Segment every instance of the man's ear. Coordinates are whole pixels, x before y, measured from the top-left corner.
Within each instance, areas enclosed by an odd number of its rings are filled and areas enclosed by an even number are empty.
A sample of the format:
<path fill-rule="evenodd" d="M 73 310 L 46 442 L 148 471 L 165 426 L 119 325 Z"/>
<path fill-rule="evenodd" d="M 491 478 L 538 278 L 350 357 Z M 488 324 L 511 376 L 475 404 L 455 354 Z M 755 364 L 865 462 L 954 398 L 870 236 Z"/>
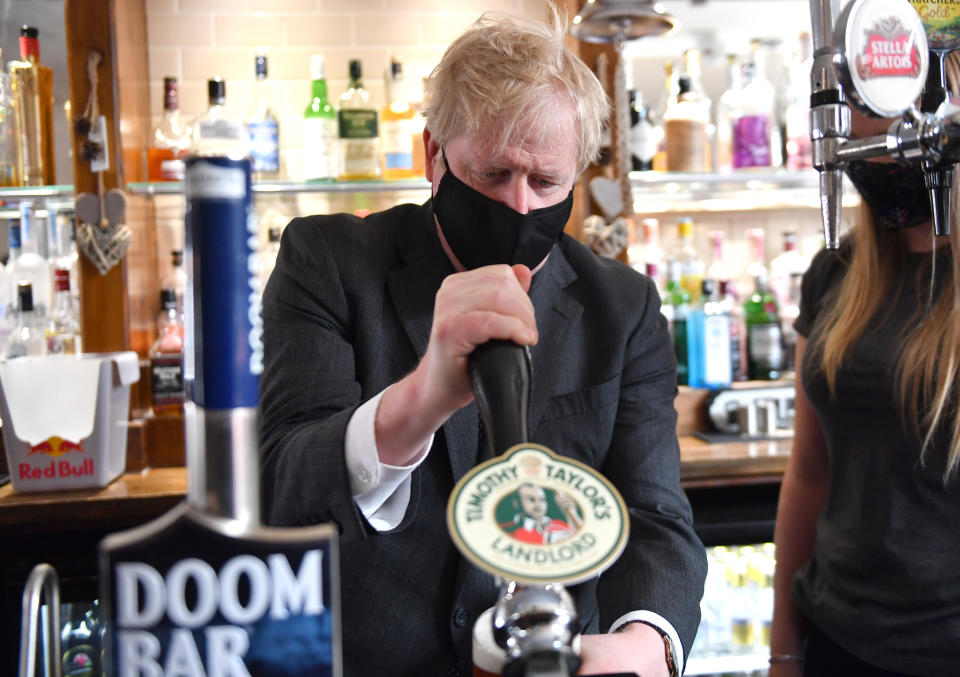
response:
<path fill-rule="evenodd" d="M 423 139 L 425 155 L 425 177 L 431 184 L 434 180 L 434 170 L 437 153 L 440 153 L 440 148 L 434 139 L 429 130 L 425 127 L 423 131 Z"/>

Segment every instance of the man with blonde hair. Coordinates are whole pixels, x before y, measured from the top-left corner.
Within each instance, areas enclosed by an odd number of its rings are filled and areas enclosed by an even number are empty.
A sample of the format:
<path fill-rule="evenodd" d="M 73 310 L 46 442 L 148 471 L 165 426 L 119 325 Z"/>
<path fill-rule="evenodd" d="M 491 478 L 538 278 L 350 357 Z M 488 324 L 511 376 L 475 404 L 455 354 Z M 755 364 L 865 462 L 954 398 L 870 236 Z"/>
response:
<path fill-rule="evenodd" d="M 402 205 L 361 219 L 342 214 L 294 219 L 284 233 L 278 260 L 264 296 L 265 368 L 262 381 L 261 417 L 264 511 L 269 523 L 291 525 L 333 521 L 340 527 L 344 656 L 347 675 L 469 675 L 472 622 L 497 599 L 495 580 L 460 558 L 444 527 L 445 504 L 455 482 L 482 459 L 484 447 L 466 365 L 471 350 L 491 339 L 508 339 L 532 348 L 534 373 L 529 422 L 531 439 L 600 470 L 618 487 L 630 510 L 630 540 L 622 557 L 600 577 L 573 589 L 584 630 L 582 673 L 635 672 L 646 676 L 678 674 L 696 633 L 706 562 L 680 482 L 673 399 L 676 391 L 675 359 L 654 283 L 617 262 L 600 259 L 564 232 L 577 176 L 596 157 L 609 106 L 595 76 L 565 45 L 565 26 L 555 17 L 550 25 L 487 14 L 451 45 L 427 83 L 424 142 L 433 198 L 422 206 Z"/>

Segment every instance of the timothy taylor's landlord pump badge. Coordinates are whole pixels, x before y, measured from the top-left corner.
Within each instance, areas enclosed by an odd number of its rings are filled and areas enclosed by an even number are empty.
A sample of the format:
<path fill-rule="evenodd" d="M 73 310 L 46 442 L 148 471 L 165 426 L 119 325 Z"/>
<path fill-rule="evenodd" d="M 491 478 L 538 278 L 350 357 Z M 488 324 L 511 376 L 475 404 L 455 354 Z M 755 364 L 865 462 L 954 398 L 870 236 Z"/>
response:
<path fill-rule="evenodd" d="M 586 465 L 558 455 L 540 445 L 522 442 L 502 455 L 475 467 L 458 482 L 448 502 L 448 527 L 455 543 L 466 558 L 487 572 L 523 583 L 578 583 L 595 576 L 615 561 L 624 549 L 628 533 L 627 511 L 623 499 L 608 480 Z"/>

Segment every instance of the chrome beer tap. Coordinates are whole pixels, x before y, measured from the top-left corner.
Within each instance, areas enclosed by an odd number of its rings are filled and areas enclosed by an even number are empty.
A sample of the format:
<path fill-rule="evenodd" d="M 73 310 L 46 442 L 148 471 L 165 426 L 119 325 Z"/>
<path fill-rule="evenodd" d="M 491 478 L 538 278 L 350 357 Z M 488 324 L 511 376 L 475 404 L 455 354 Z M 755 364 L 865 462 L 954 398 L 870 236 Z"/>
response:
<path fill-rule="evenodd" d="M 814 63 L 811 74 L 810 131 L 815 167 L 820 173 L 821 210 L 826 248 L 838 248 L 841 213 L 843 171 L 849 161 L 888 156 L 899 163 L 921 166 L 930 195 L 933 226 L 937 235 L 949 235 L 951 224 L 949 197 L 955 164 L 960 158 L 960 117 L 949 101 L 943 62 L 946 53 L 960 46 L 960 36 L 950 23 L 934 17 L 921 17 L 908 0 L 852 0 L 837 14 L 838 0 L 810 0 Z M 895 118 L 885 134 L 857 140 L 850 140 L 850 104 L 868 115 Z M 934 30 L 937 39 L 927 37 Z"/>

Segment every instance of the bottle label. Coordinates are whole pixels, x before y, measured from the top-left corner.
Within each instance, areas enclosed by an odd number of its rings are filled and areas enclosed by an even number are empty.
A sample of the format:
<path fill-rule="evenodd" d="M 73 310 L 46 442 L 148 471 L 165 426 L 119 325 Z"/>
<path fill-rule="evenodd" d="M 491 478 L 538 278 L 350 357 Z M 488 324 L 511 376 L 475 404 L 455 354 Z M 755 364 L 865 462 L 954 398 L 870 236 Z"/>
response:
<path fill-rule="evenodd" d="M 706 154 L 708 141 L 705 122 L 689 119 L 671 119 L 665 123 L 665 142 L 667 171 L 708 171 Z"/>
<path fill-rule="evenodd" d="M 781 369 L 783 360 L 782 336 L 780 324 L 774 323 L 765 323 L 763 324 L 750 324 L 748 335 L 748 346 L 750 361 L 762 369 Z"/>
<path fill-rule="evenodd" d="M 704 362 L 704 380 L 707 385 L 723 385 L 728 384 L 732 381 L 730 317 L 724 315 L 706 315 L 703 320 Z"/>
<path fill-rule="evenodd" d="M 393 121 L 385 121 L 382 126 L 382 137 L 381 142 L 383 147 L 384 165 L 386 169 L 403 170 L 413 171 L 413 148 L 414 128 L 412 120 L 395 120 Z"/>
<path fill-rule="evenodd" d="M 199 135 L 202 140 L 225 140 L 237 142 L 244 142 L 245 125 L 235 120 L 226 119 L 222 119 L 202 120 L 199 124 Z"/>
<path fill-rule="evenodd" d="M 334 118 L 305 118 L 303 127 L 305 156 L 305 175 L 307 180 L 328 179 L 334 179 L 338 175 L 336 146 L 337 140 L 337 126 Z"/>
<path fill-rule="evenodd" d="M 745 115 L 734 120 L 733 129 L 733 168 L 762 167 L 769 167 L 771 163 L 770 133 L 768 116 L 764 115 Z"/>
<path fill-rule="evenodd" d="M 655 129 L 649 120 L 643 119 L 634 124 L 630 131 L 629 144 L 632 155 L 644 165 L 648 164 L 652 166 L 653 159 L 657 149 L 657 139 L 655 133 Z"/>
<path fill-rule="evenodd" d="M 151 358 L 151 379 L 152 401 L 155 406 L 180 404 L 184 403 L 183 356 L 179 354 L 158 355 Z"/>
<path fill-rule="evenodd" d="M 279 170 L 279 128 L 276 120 L 264 119 L 248 122 L 249 135 L 250 135 L 252 170 L 256 172 L 275 172 Z"/>
<path fill-rule="evenodd" d="M 163 160 L 161 163 L 161 175 L 165 180 L 182 181 L 184 177 L 184 172 L 185 166 L 183 160 L 179 158 L 173 158 L 175 159 Z"/>
<path fill-rule="evenodd" d="M 338 112 L 338 134 L 341 139 L 374 139 L 379 136 L 378 121 L 378 114 L 376 110 L 362 109 L 346 109 Z"/>

